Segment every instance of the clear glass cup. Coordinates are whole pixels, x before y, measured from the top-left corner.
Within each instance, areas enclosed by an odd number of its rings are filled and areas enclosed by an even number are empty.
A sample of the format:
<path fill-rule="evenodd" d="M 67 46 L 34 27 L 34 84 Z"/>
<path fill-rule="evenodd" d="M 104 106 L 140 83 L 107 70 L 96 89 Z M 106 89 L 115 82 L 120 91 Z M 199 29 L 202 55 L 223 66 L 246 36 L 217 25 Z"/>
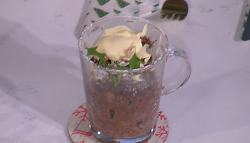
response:
<path fill-rule="evenodd" d="M 161 29 L 149 21 L 138 17 L 122 16 L 118 16 L 116 17 L 106 18 L 92 24 L 83 31 L 79 40 L 79 47 L 81 63 L 85 93 L 88 111 L 90 126 L 94 136 L 102 142 L 112 143 L 113 142 L 130 142 L 132 143 L 148 141 L 154 133 L 157 118 L 157 114 L 159 107 L 159 103 L 161 95 L 170 93 L 176 90 L 185 84 L 191 75 L 191 68 L 188 62 L 184 51 L 180 50 L 174 50 L 170 48 L 167 37 Z M 137 32 L 141 32 L 145 24 L 147 24 L 147 36 L 152 40 L 157 40 L 154 44 L 148 51 L 152 56 L 152 63 L 139 69 L 125 70 L 120 70 L 105 68 L 98 65 L 91 61 L 89 56 L 86 56 L 87 52 L 86 48 L 93 47 L 94 42 L 98 39 L 105 30 L 117 26 L 124 25 Z M 181 66 L 170 79 L 172 80 L 163 85 L 163 80 L 165 63 L 172 57 L 177 57 L 170 61 L 173 66 Z M 173 68 L 169 66 L 165 69 L 170 70 Z M 174 61 L 178 61 L 176 65 Z"/>

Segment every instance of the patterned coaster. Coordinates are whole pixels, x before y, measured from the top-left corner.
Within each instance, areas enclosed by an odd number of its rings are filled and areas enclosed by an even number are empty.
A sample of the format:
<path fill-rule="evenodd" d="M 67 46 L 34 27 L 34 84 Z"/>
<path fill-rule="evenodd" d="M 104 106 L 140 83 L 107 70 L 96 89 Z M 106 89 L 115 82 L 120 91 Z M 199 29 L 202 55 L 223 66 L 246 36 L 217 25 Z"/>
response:
<path fill-rule="evenodd" d="M 88 113 L 88 109 L 86 108 L 86 104 L 83 104 L 74 111 L 69 120 L 68 129 L 71 140 L 72 138 L 73 143 L 100 143 L 100 142 L 96 140 L 93 136 L 91 131 L 89 127 Z M 166 116 L 164 115 L 162 111 L 159 110 L 158 112 L 158 116 L 156 129 L 155 133 L 147 143 L 164 143 L 167 138 L 169 132 L 169 128 Z"/>

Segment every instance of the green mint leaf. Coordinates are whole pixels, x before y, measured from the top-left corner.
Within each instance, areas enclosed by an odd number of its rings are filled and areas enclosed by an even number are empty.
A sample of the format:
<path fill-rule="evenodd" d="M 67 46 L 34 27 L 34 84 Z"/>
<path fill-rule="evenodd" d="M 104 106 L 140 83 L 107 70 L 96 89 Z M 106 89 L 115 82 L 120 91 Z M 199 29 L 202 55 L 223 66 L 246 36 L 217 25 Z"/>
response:
<path fill-rule="evenodd" d="M 123 73 L 117 73 L 117 76 L 113 75 L 110 73 L 111 76 L 114 84 L 114 87 L 117 88 L 123 75 Z M 116 62 L 117 69 L 120 70 L 128 70 L 129 68 L 129 66 L 121 66 L 117 63 Z"/>
<path fill-rule="evenodd" d="M 135 53 L 130 60 L 129 63 L 130 69 L 135 69 L 140 67 L 141 59 L 139 59 L 136 55 Z"/>
<path fill-rule="evenodd" d="M 110 75 L 113 81 L 115 89 L 116 88 L 118 87 L 118 83 L 116 78 L 114 74 L 113 76 L 111 72 Z"/>
<path fill-rule="evenodd" d="M 118 88 L 118 84 L 120 83 L 121 78 L 123 75 L 123 73 L 117 73 L 118 78 L 117 82 L 117 86 Z"/>
<path fill-rule="evenodd" d="M 112 74 L 111 72 L 110 75 L 111 79 L 112 78 L 114 85 L 115 89 L 116 87 L 117 89 L 120 82 L 121 78 L 123 74 L 124 73 L 117 73 L 117 76 Z"/>
<path fill-rule="evenodd" d="M 100 65 L 103 67 L 107 66 L 106 65 L 104 60 L 100 59 L 99 64 Z"/>
<path fill-rule="evenodd" d="M 88 49 L 87 55 L 93 55 L 98 57 L 100 61 L 99 60 L 99 65 L 103 66 L 104 68 L 106 66 L 105 61 L 105 56 L 107 56 L 103 53 L 100 53 L 96 51 L 97 47 L 93 47 L 91 48 L 87 48 L 87 51 Z"/>
<path fill-rule="evenodd" d="M 108 65 L 107 68 L 112 69 L 113 69 L 113 66 L 112 65 Z"/>

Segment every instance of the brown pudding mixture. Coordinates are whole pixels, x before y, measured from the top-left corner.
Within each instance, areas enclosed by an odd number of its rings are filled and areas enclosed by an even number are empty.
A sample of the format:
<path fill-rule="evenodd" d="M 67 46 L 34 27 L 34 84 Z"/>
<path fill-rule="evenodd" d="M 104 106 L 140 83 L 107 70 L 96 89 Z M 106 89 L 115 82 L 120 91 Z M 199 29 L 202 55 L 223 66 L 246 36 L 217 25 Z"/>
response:
<path fill-rule="evenodd" d="M 104 135 L 113 138 L 132 138 L 140 136 L 145 134 L 154 128 L 157 118 L 157 113 L 158 111 L 162 85 L 160 83 L 160 79 L 156 78 L 162 76 L 156 76 L 156 75 L 154 70 L 147 70 L 140 73 L 140 77 L 143 78 L 143 81 L 137 81 L 130 78 L 122 77 L 118 87 L 114 87 L 114 83 L 110 74 L 108 81 L 102 81 L 94 79 L 85 81 L 85 91 L 87 103 L 89 118 L 91 126 L 94 130 L 99 131 Z M 152 47 L 155 41 L 151 43 L 150 39 L 146 37 L 141 37 L 142 44 L 148 44 L 150 49 Z M 93 59 L 92 59 L 95 63 L 99 63 Z M 131 77 L 135 75 L 130 75 L 127 77 Z"/>
<path fill-rule="evenodd" d="M 114 138 L 124 138 L 131 137 L 129 138 L 137 137 L 146 133 L 150 131 L 155 126 L 160 97 L 161 90 L 161 86 L 156 83 L 152 77 L 151 83 L 139 83 L 137 84 L 144 84 L 148 87 L 142 88 L 127 86 L 125 81 L 121 81 L 118 88 L 113 88 L 113 82 L 97 83 L 94 81 L 85 86 L 86 97 L 88 105 L 89 112 L 89 119 L 91 123 L 92 128 L 98 131 L 107 136 Z"/>

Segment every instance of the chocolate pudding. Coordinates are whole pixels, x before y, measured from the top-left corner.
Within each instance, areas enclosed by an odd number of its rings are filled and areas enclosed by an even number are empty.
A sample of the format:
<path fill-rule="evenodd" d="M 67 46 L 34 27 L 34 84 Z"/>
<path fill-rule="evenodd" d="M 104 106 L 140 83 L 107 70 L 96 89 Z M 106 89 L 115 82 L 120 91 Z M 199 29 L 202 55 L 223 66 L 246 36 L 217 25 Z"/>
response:
<path fill-rule="evenodd" d="M 162 78 L 162 67 L 155 66 L 145 70 L 139 70 L 135 72 L 127 72 L 125 73 L 107 70 L 107 69 L 122 70 L 131 70 L 140 68 L 152 63 L 152 57 L 150 53 L 148 53 L 148 48 L 152 49 L 155 41 L 153 42 L 146 36 L 147 30 L 147 25 L 145 25 L 141 33 L 136 32 L 125 26 L 119 26 L 105 30 L 103 34 L 97 39 L 92 48 L 87 48 L 90 61 L 96 66 L 86 69 L 84 80 L 85 90 L 90 124 L 94 135 L 98 138 L 109 138 L 106 140 L 115 139 L 128 139 L 139 138 L 144 141 L 150 138 L 154 131 L 156 122 L 159 105 L 161 91 L 162 87 L 161 82 Z M 83 64 L 83 69 L 86 68 Z M 87 74 L 92 76 L 86 76 Z"/>
<path fill-rule="evenodd" d="M 113 81 L 102 82 L 98 82 L 94 80 L 85 85 L 85 89 L 87 104 L 89 111 L 89 118 L 91 125 L 94 130 L 99 131 L 104 135 L 113 138 L 131 138 L 140 136 L 150 131 L 154 128 L 156 121 L 161 91 L 161 86 L 155 77 L 154 72 L 146 71 L 140 75 L 149 78 L 142 82 L 135 81 L 134 82 L 123 80 L 123 78 L 118 87 L 119 88 L 114 88 Z"/>

